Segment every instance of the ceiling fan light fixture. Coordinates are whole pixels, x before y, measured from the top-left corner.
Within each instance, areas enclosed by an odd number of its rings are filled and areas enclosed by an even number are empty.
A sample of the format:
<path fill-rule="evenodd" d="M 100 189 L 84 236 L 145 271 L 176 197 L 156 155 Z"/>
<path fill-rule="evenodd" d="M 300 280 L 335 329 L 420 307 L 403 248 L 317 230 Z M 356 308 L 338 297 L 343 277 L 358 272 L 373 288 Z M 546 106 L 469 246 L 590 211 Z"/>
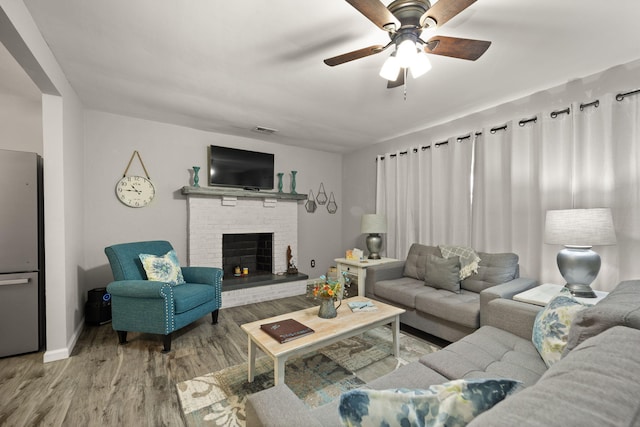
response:
<path fill-rule="evenodd" d="M 396 50 L 397 54 L 396 57 L 401 67 L 405 68 L 409 68 L 413 62 L 418 53 L 415 41 L 410 39 L 406 39 L 401 41 Z"/>
<path fill-rule="evenodd" d="M 426 53 L 422 52 L 415 57 L 415 59 L 411 65 L 410 70 L 413 78 L 415 79 L 421 76 L 430 70 L 432 66 L 428 57 Z"/>
<path fill-rule="evenodd" d="M 400 71 L 400 66 L 395 54 L 390 55 L 384 63 L 380 71 L 379 75 L 383 78 L 390 81 L 394 81 L 398 78 Z"/>

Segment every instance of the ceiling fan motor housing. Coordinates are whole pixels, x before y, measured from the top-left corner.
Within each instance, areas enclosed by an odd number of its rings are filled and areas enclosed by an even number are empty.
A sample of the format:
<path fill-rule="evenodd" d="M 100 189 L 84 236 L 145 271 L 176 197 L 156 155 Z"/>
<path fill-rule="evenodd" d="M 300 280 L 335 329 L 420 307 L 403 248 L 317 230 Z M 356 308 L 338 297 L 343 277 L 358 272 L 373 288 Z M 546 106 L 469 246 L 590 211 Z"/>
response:
<path fill-rule="evenodd" d="M 427 0 L 395 0 L 388 6 L 388 10 L 400 21 L 401 25 L 400 29 L 410 28 L 422 30 L 422 26 L 419 19 L 424 15 L 425 12 L 431 8 L 431 3 Z"/>

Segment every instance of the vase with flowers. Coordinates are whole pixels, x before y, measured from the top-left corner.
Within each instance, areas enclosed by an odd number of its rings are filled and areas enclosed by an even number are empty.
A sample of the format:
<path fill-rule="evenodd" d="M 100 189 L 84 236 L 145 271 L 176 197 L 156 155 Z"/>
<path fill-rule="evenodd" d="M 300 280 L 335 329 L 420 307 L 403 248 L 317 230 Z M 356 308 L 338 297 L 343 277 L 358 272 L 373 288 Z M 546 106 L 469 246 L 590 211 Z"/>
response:
<path fill-rule="evenodd" d="M 320 280 L 315 283 L 312 292 L 314 298 L 320 299 L 321 302 L 318 314 L 319 317 L 327 319 L 337 317 L 337 308 L 340 307 L 342 300 L 343 278 L 331 279 L 324 276 L 320 276 Z M 338 307 L 335 306 L 335 300 L 339 300 Z"/>

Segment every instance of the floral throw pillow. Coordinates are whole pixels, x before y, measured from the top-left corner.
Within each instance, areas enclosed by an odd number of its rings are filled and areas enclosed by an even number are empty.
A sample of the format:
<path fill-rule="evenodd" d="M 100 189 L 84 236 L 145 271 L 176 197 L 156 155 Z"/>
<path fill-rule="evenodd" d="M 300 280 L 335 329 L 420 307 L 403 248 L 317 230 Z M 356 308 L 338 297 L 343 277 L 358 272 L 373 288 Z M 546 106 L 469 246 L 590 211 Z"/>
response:
<path fill-rule="evenodd" d="M 148 280 L 164 282 L 174 286 L 185 283 L 177 256 L 176 252 L 173 249 L 164 255 L 160 256 L 145 254 L 138 254 L 147 275 Z"/>
<path fill-rule="evenodd" d="M 584 304 L 574 298 L 567 288 L 562 288 L 559 294 L 552 299 L 543 310 L 538 313 L 535 319 L 532 334 L 532 341 L 546 365 L 549 367 L 561 359 L 563 351 L 567 344 L 570 327 L 578 312 L 591 305 L 589 304 Z"/>
<path fill-rule="evenodd" d="M 377 390 L 355 389 L 342 394 L 340 399 L 339 414 L 344 425 L 357 427 L 374 426 L 419 426 L 448 427 L 464 426 L 481 413 L 489 409 L 509 395 L 519 390 L 522 384 L 518 381 L 509 379 L 476 379 L 464 380 L 460 379 L 432 386 L 424 390 L 397 389 L 393 390 Z"/>

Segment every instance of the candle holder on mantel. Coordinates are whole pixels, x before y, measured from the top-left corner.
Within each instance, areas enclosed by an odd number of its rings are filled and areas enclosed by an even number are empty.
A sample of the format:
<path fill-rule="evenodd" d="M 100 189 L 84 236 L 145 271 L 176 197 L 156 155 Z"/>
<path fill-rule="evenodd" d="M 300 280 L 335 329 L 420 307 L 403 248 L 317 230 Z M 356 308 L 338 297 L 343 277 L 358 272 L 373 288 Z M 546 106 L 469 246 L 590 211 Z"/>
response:
<path fill-rule="evenodd" d="M 199 187 L 199 173 L 200 167 L 196 166 L 192 166 L 194 174 L 193 179 L 193 186 L 195 187 Z"/>

